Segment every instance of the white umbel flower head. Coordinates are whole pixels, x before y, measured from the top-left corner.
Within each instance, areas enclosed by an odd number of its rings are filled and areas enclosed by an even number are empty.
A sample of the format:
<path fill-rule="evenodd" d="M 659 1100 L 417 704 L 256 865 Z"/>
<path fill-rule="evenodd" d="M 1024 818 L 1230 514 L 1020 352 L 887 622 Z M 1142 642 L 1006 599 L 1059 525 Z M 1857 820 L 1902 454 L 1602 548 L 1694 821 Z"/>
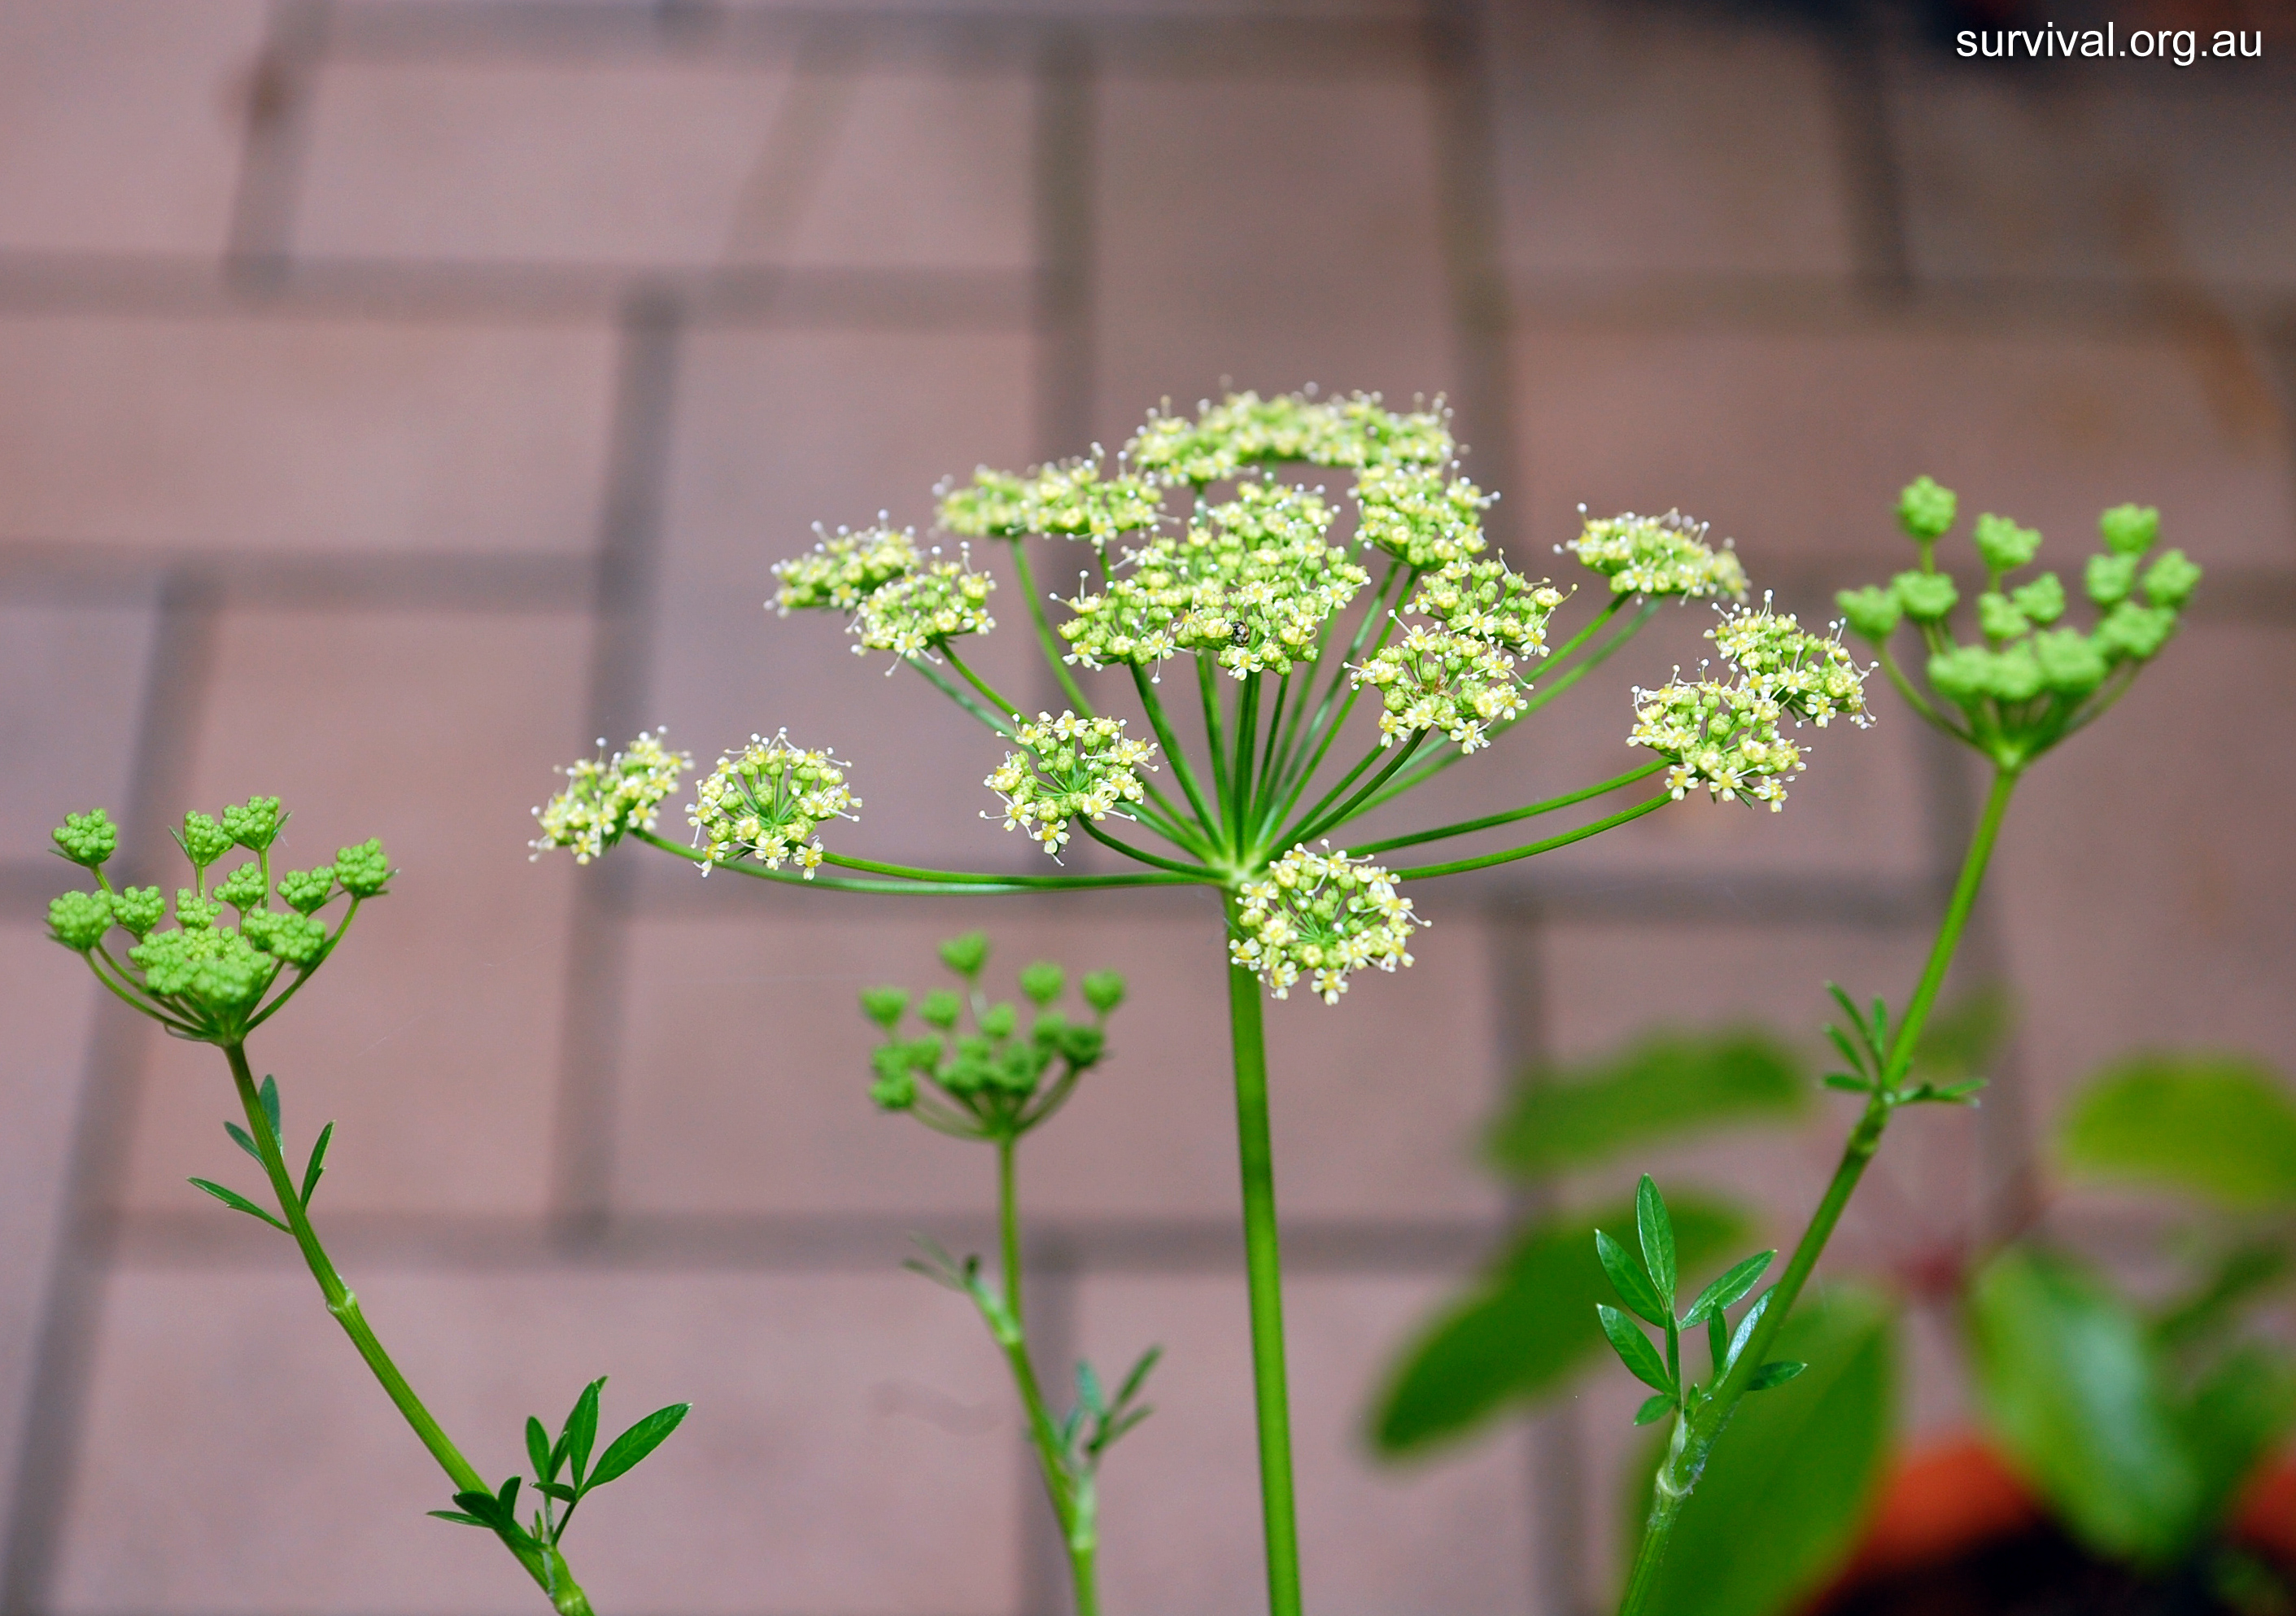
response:
<path fill-rule="evenodd" d="M 874 591 L 863 600 L 851 629 L 861 640 L 857 655 L 872 649 L 888 651 L 903 659 L 920 655 L 958 636 L 988 631 L 996 626 L 986 610 L 986 599 L 996 585 L 992 576 L 971 570 L 969 547 L 961 547 L 959 562 L 939 562 L 909 573 Z"/>
<path fill-rule="evenodd" d="M 1650 748 L 1673 763 L 1667 783 L 1676 800 L 1702 786 L 1715 801 L 1767 802 L 1774 812 L 1781 810 L 1787 795 L 1786 781 L 1807 767 L 1800 750 L 1776 729 L 1783 709 L 1777 699 L 1744 682 L 1727 685 L 1711 680 L 1685 681 L 1679 676 L 1657 690 L 1635 689 L 1636 721 L 1627 744 Z"/>
<path fill-rule="evenodd" d="M 816 828 L 831 818 L 856 819 L 862 801 L 845 786 L 844 767 L 825 751 L 804 751 L 790 745 L 784 730 L 769 740 L 756 735 L 740 753 L 722 756 L 712 774 L 699 785 L 689 816 L 696 853 L 707 867 L 750 857 L 773 869 L 793 861 L 809 881 L 825 856 Z"/>
<path fill-rule="evenodd" d="M 658 805 L 676 790 L 680 774 L 693 763 L 690 754 L 668 751 L 660 744 L 660 732 L 642 732 L 627 747 L 611 757 L 580 760 L 563 769 L 568 786 L 533 812 L 544 833 L 529 844 L 535 858 L 554 847 L 571 849 L 578 864 L 586 864 L 619 841 L 631 828 L 655 829 Z"/>
<path fill-rule="evenodd" d="M 1028 830 L 1048 855 L 1056 857 L 1070 838 L 1069 823 L 1082 816 L 1096 820 L 1144 798 L 1139 770 L 1152 767 L 1153 745 L 1125 737 L 1123 719 L 1106 718 L 1084 718 L 1066 710 L 1056 718 L 1044 712 L 1036 722 L 1019 724 L 1014 738 L 1022 750 L 1007 754 L 1003 765 L 983 783 L 1004 800 L 1005 828 Z"/>
<path fill-rule="evenodd" d="M 782 617 L 799 610 L 828 609 L 849 611 L 879 589 L 913 570 L 922 560 L 913 531 L 875 527 L 854 533 L 840 528 L 834 536 L 826 535 L 816 523 L 815 531 L 822 536 L 811 554 L 775 563 L 771 570 L 782 583 L 773 603 Z"/>
<path fill-rule="evenodd" d="M 1414 963 L 1406 941 L 1426 922 L 1414 915 L 1410 900 L 1399 897 L 1385 867 L 1331 852 L 1326 842 L 1319 852 L 1300 844 L 1269 866 L 1262 880 L 1244 885 L 1230 947 L 1232 963 L 1255 972 L 1274 998 L 1283 999 L 1303 973 L 1310 975 L 1312 990 L 1328 1004 L 1337 1004 L 1352 972 L 1372 965 L 1390 972 Z"/>
<path fill-rule="evenodd" d="M 1494 499 L 1463 477 L 1447 480 L 1440 468 L 1411 465 L 1372 465 L 1362 470 L 1354 489 L 1360 509 L 1357 537 L 1366 546 L 1382 550 L 1418 570 L 1465 561 L 1486 548 L 1480 516 Z"/>
<path fill-rule="evenodd" d="M 1718 550 L 1706 543 L 1708 524 L 1672 511 L 1655 518 L 1626 513 L 1611 518 L 1585 520 L 1581 536 L 1567 545 L 1588 568 L 1610 578 L 1613 594 L 1702 598 L 1724 595 L 1742 599 L 1748 587 L 1743 569 L 1726 539 Z"/>
<path fill-rule="evenodd" d="M 1766 595 L 1762 610 L 1726 609 L 1718 626 L 1708 632 L 1721 654 L 1738 669 L 1746 683 L 1798 718 L 1824 728 L 1834 716 L 1845 716 L 1861 729 L 1873 722 L 1863 696 L 1863 685 L 1873 667 L 1859 668 L 1835 632 L 1823 636 L 1803 631 L 1793 615 L 1775 615 Z"/>

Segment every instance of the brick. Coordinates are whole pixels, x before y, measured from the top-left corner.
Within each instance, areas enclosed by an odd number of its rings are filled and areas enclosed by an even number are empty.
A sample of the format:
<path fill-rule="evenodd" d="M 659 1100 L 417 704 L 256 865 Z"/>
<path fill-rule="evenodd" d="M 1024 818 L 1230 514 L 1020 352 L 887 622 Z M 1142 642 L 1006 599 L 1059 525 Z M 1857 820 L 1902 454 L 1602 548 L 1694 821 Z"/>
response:
<path fill-rule="evenodd" d="M 51 829 L 68 813 L 103 805 L 117 817 L 127 808 L 136 737 L 156 617 L 148 600 L 99 603 L 20 599 L 0 605 L 0 687 L 38 695 L 0 707 L 0 754 L 42 759 L 40 768 L 12 770 L 0 779 L 0 860 L 45 860 Z M 53 874 L 61 887 L 68 872 L 57 865 Z"/>
<path fill-rule="evenodd" d="M 854 1005 L 861 988 L 890 981 L 924 990 L 949 980 L 932 954 L 937 940 L 977 924 L 996 941 L 991 991 L 1011 997 L 1011 972 L 1033 957 L 1126 972 L 1131 996 L 1111 1022 L 1113 1056 L 1021 1153 L 1023 1212 L 1042 1217 L 1234 1218 L 1237 1190 L 1219 922 L 1210 899 L 1123 894 L 870 910 L 824 894 L 795 905 L 735 890 L 724 918 L 645 921 L 636 930 L 621 1088 L 619 1207 L 640 1212 L 928 1212 L 980 1220 L 994 1210 L 993 1158 L 986 1147 L 942 1139 L 906 1119 L 876 1115 L 866 1099 L 868 1052 L 878 1038 Z M 1464 915 L 1431 931 L 1414 971 L 1361 980 L 1337 1008 L 1296 995 L 1267 1013 L 1279 1189 L 1286 1215 L 1326 1218 L 1480 1216 L 1494 1208 L 1494 1192 L 1470 1163 L 1472 1140 L 1498 1069 L 1484 930 Z M 1440 1029 L 1439 1062 L 1428 1058 L 1429 1029 Z"/>
<path fill-rule="evenodd" d="M 696 1411 L 643 1468 L 588 1503 L 566 1547 L 593 1598 L 633 1612 L 850 1611 L 873 1616 L 1004 1612 L 1013 1604 L 1015 1513 L 1028 1498 L 1009 1382 L 979 1320 L 962 1301 L 912 1276 L 385 1272 L 354 1276 L 366 1314 L 444 1426 L 490 1477 L 527 1466 L 519 1429 L 530 1412 L 554 1428 L 586 1380 L 609 1370 L 603 1426 L 609 1434 L 657 1405 L 691 1399 Z M 324 1312 L 311 1283 L 283 1250 L 271 1271 L 125 1271 L 112 1280 L 57 1603 L 59 1610 L 516 1612 L 532 1608 L 535 1590 L 496 1543 L 421 1514 L 447 1505 L 447 1485 Z M 111 1525 L 126 1510 L 147 1524 L 125 1546 Z"/>
<path fill-rule="evenodd" d="M 2279 624 L 2189 624 L 2108 718 L 2034 767 L 2013 805 L 1996 857 L 1991 896 L 2025 1009 L 2037 1105 L 2045 1119 L 2105 1062 L 2137 1047 L 2243 1049 L 2296 1074 L 2296 1027 L 2284 982 L 2288 913 L 2296 895 L 2296 857 L 2276 833 L 2295 781 L 2283 750 L 2255 743 L 2276 724 L 2276 693 L 2296 672 L 2296 645 Z"/>
<path fill-rule="evenodd" d="M 2296 240 L 2290 220 L 2292 139 L 2275 90 L 2252 70 L 2217 64 L 2204 94 L 2159 62 L 2123 62 L 2104 69 L 2016 76 L 1971 72 L 1954 62 L 1908 57 L 1892 63 L 1889 102 L 1893 135 L 1905 176 L 1906 229 L 1916 267 L 1931 276 L 2061 276 L 2103 283 L 2201 282 L 2234 286 L 2285 285 Z"/>
<path fill-rule="evenodd" d="M 1097 99 L 1098 203 L 1094 216 L 1095 434 L 1114 447 L 1162 397 L 1185 407 L 1226 385 L 1282 392 L 1312 381 L 1334 390 L 1383 390 L 1398 402 L 1456 383 L 1450 298 L 1439 250 L 1437 160 L 1428 90 L 1401 75 L 1329 79 L 1241 76 L 1196 80 L 1110 78 Z"/>
<path fill-rule="evenodd" d="M 177 319 L 71 316 L 0 322 L 0 366 L 14 379 L 0 407 L 0 537 L 202 550 L 518 554 L 582 552 L 595 542 L 615 344 L 608 332 L 580 329 L 475 329 L 462 325 L 259 318 Z"/>
<path fill-rule="evenodd" d="M 248 610 L 224 618 L 196 718 L 187 802 L 213 811 L 255 791 L 281 796 L 293 816 L 275 857 L 287 868 L 331 858 L 339 845 L 378 835 L 401 873 L 307 990 L 250 1043 L 250 1060 L 282 1081 L 290 1140 L 307 1144 L 324 1120 L 340 1120 L 320 1211 L 540 1211 L 548 1183 L 575 868 L 564 858 L 529 864 L 529 806 L 546 794 L 565 734 L 578 724 L 586 626 L 571 619 Z M 237 1182 L 253 1169 L 217 1126 L 236 1111 L 218 1054 L 159 1037 L 150 1041 L 127 1202 L 138 1210 L 201 1211 L 182 1180 L 190 1172 Z M 136 827 L 135 845 L 154 854 L 163 846 L 159 827 Z M 185 866 L 170 859 L 160 875 L 172 889 Z"/>
<path fill-rule="evenodd" d="M 1287 1284 L 1287 1331 L 1305 1596 L 1316 1609 L 1341 1612 L 1518 1610 L 1528 1605 L 1531 1560 L 1526 1499 L 1529 1472 L 1519 1435 L 1502 1435 L 1441 1464 L 1385 1472 L 1365 1456 L 1360 1438 L 1366 1409 L 1391 1353 L 1441 1291 L 1427 1278 L 1295 1277 Z M 1103 1472 L 1103 1561 L 1109 1604 L 1136 1610 L 1244 1612 L 1264 1608 L 1265 1588 L 1245 1292 L 1241 1275 L 1215 1277 L 1094 1279 L 1083 1286 L 1079 1344 L 1105 1372 L 1153 1341 L 1167 1349 L 1148 1388 L 1157 1412 L 1112 1455 Z"/>
<path fill-rule="evenodd" d="M 37 1343 L 66 1202 L 76 1108 L 86 1071 L 88 1038 L 100 990 L 80 961 L 48 939 L 45 927 L 18 923 L 0 930 L 0 966 L 11 986 L 12 1058 L 0 1089 L 9 1122 L 0 1132 L 0 1177 L 8 1185 L 12 1207 L 10 1239 L 0 1249 L 0 1509 L 12 1508 Z"/>
<path fill-rule="evenodd" d="M 199 0 L 179 4 L 137 0 L 74 0 L 70 4 L 11 6 L 0 14 L 0 249 L 17 251 L 212 254 L 224 246 L 238 176 L 251 75 L 266 15 L 258 0 Z"/>
<path fill-rule="evenodd" d="M 1493 12 L 1500 45 L 1496 86 L 1504 258 L 1510 268 L 1541 275 L 1712 276 L 1735 275 L 1841 275 L 1855 265 L 1825 53 L 1808 31 L 1761 25 L 1742 16 L 1633 15 L 1567 4 Z"/>
<path fill-rule="evenodd" d="M 2044 560 L 2070 567 L 2095 548 L 2096 512 L 2128 498 L 2160 506 L 2169 532 L 2204 562 L 2286 567 L 2294 560 L 2284 439 L 2221 414 L 2208 349 L 2148 336 L 2087 340 L 2045 335 L 2005 336 L 1914 327 L 1830 333 L 1543 331 L 1518 341 L 1520 463 L 1528 494 L 1508 494 L 1538 554 L 1576 535 L 1580 501 L 1601 512 L 1685 508 L 1734 537 L 1759 587 L 1767 571 L 1793 559 L 1863 557 L 1873 578 L 1898 570 L 1911 551 L 1891 518 L 1898 488 L 1923 471 L 1961 491 L 1965 512 L 2002 511 L 2053 536 Z"/>
<path fill-rule="evenodd" d="M 1002 742 L 913 673 L 887 677 L 888 655 L 862 654 L 834 613 L 805 613 L 779 620 L 764 605 L 776 587 L 769 565 L 810 548 L 813 524 L 868 526 L 884 510 L 895 525 L 931 528 L 936 482 L 982 463 L 1012 467 L 1031 461 L 1029 341 L 1011 335 L 726 331 L 695 337 L 683 367 L 659 578 L 658 631 L 646 688 L 651 714 L 705 766 L 753 733 L 788 728 L 793 742 L 848 758 L 864 818 L 826 836 L 838 851 L 939 868 L 1032 868 L 1044 858 L 979 815 L 995 800 L 980 782 L 1004 758 Z M 1002 580 L 989 604 L 998 628 L 963 642 L 959 654 L 1012 701 L 1036 709 L 1054 698 L 1006 557 L 987 546 L 974 560 Z"/>

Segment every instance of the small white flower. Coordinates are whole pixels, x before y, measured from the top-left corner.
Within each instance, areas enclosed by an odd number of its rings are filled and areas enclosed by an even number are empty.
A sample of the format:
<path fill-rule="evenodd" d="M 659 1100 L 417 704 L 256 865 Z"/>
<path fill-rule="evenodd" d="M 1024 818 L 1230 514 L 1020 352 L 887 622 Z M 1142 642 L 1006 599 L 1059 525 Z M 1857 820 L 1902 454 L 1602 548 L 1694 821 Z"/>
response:
<path fill-rule="evenodd" d="M 1317 852 L 1300 845 L 1270 865 L 1262 880 L 1243 885 L 1230 944 L 1232 962 L 1255 972 L 1275 998 L 1284 998 L 1303 971 L 1314 972 L 1313 990 L 1328 1004 L 1337 1004 L 1350 972 L 1371 966 L 1390 972 L 1413 962 L 1405 943 L 1414 931 L 1427 923 L 1414 914 L 1410 900 L 1399 897 L 1385 868 L 1327 850 Z"/>

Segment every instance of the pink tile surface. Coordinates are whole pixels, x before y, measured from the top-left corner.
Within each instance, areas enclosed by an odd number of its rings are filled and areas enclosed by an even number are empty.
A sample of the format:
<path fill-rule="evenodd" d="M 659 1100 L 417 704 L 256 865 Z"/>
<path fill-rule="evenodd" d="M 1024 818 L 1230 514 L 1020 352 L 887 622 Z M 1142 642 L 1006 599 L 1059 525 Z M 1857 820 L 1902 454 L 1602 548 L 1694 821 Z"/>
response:
<path fill-rule="evenodd" d="M 1237 1210 L 1220 920 L 1210 898 L 1078 899 L 881 907 L 823 893 L 792 904 L 718 875 L 725 918 L 646 922 L 637 927 L 621 1091 L 617 1205 L 630 1211 L 896 1211 L 981 1218 L 994 1212 L 993 1158 L 987 1147 L 943 1139 L 907 1119 L 878 1115 L 866 1099 L 868 1052 L 878 1038 L 854 1005 L 861 988 L 892 981 L 921 991 L 952 981 L 932 954 L 939 939 L 977 924 L 997 942 L 992 991 L 1013 997 L 1011 972 L 1032 958 L 1126 972 L 1131 996 L 1110 1023 L 1113 1056 L 1021 1152 L 1024 1210 L 1048 1216 L 1138 1216 L 1228 1220 Z M 1267 1013 L 1281 1204 L 1290 1216 L 1423 1218 L 1483 1215 L 1496 1204 L 1466 1153 L 1496 1075 L 1497 1019 L 1482 931 L 1470 914 L 1441 922 L 1412 970 L 1391 978 L 1370 972 L 1336 1008 L 1298 996 Z"/>
<path fill-rule="evenodd" d="M 228 229 L 253 73 L 264 31 L 265 8 L 256 0 L 23 0 L 0 8 L 0 250 L 69 253 L 213 254 L 223 248 Z"/>
<path fill-rule="evenodd" d="M 601 1606 L 639 1612 L 996 1612 L 1012 1606 L 1021 1448 L 1000 1360 L 966 1304 L 913 1276 L 776 1277 L 742 1274 L 383 1273 L 350 1275 L 366 1316 L 443 1425 L 490 1479 L 527 1468 L 520 1427 L 534 1413 L 554 1429 L 587 1378 L 610 1372 L 603 1427 L 609 1434 L 660 1404 L 691 1399 L 696 1411 L 644 1467 L 587 1502 L 566 1545 L 576 1571 Z M 338 1332 L 285 1243 L 261 1271 L 122 1272 L 112 1278 L 56 1609 L 88 1612 L 156 1607 L 234 1612 L 381 1608 L 414 1612 L 525 1612 L 537 1596 L 508 1554 L 481 1533 L 423 1517 L 448 1502 L 448 1485 Z M 142 1523 L 127 1543 L 107 1523 L 125 1517 Z M 169 1433 L 155 1462 L 152 1432 Z"/>
<path fill-rule="evenodd" d="M 1522 1609 L 1533 1571 L 1525 1508 L 1529 1473 L 1519 1436 L 1503 1436 L 1447 1464 L 1383 1471 L 1365 1456 L 1360 1434 L 1365 1407 L 1395 1341 L 1442 1288 L 1423 1277 L 1314 1277 L 1290 1285 L 1286 1317 L 1306 1600 L 1334 1613 Z M 1104 1473 L 1104 1561 L 1110 1609 L 1131 1612 L 1245 1612 L 1266 1608 L 1246 1305 L 1241 1277 L 1104 1278 L 1084 1287 L 1079 1341 L 1101 1366 L 1124 1363 L 1151 1341 L 1167 1349 L 1149 1387 L 1158 1411 L 1111 1456 Z"/>
<path fill-rule="evenodd" d="M 177 319 L 93 316 L 0 319 L 0 367 L 16 381 L 0 398 L 0 537 L 201 550 L 490 554 L 583 552 L 595 543 L 614 343 L 608 331 L 302 319 Z"/>
<path fill-rule="evenodd" d="M 380 835 L 400 874 L 308 988 L 249 1044 L 251 1061 L 281 1079 L 290 1138 L 304 1149 L 322 1121 L 338 1119 L 323 1210 L 540 1211 L 548 1180 L 574 872 L 569 862 L 529 863 L 529 806 L 549 792 L 556 736 L 578 722 L 587 626 L 574 619 L 246 611 L 221 622 L 186 796 L 210 813 L 258 790 L 280 796 L 293 817 L 275 856 L 285 868 L 331 859 L 341 844 Z M 127 1203 L 167 1212 L 205 1211 L 181 1180 L 190 1173 L 236 1181 L 253 1169 L 218 1126 L 237 1112 L 218 1053 L 157 1036 L 147 1046 Z M 139 847 L 159 843 L 159 827 L 135 827 Z M 171 860 L 164 875 L 172 889 L 186 866 Z"/>
<path fill-rule="evenodd" d="M 42 859 L 50 847 L 49 833 L 69 813 L 103 805 L 117 817 L 127 810 L 133 749 L 138 739 L 155 616 L 148 603 L 89 603 L 27 601 L 0 604 L 0 685 L 27 696 L 0 706 L 0 754 L 43 759 L 39 770 L 11 770 L 0 776 L 0 860 Z M 60 887 L 70 872 L 59 864 L 53 871 Z"/>

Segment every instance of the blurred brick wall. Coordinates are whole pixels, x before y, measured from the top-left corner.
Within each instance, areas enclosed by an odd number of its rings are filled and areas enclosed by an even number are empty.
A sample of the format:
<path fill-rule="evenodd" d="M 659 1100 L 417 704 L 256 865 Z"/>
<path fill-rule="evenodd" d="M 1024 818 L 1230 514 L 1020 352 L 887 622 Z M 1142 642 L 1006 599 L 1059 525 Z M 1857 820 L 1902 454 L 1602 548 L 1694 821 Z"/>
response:
<path fill-rule="evenodd" d="M 1887 506 L 1920 469 L 2082 551 L 2101 504 L 2149 500 L 2212 577 L 2185 634 L 2117 716 L 2037 775 L 2018 806 L 1964 977 L 2005 974 L 2028 1013 L 2008 1081 L 1982 1113 L 1909 1121 L 1853 1214 L 1842 1262 L 1906 1261 L 1998 1214 L 2054 1095 L 2125 1043 L 2207 1040 L 2296 1058 L 2289 970 L 2296 547 L 2286 397 L 2296 324 L 2296 127 L 2283 68 L 1968 72 L 1885 20 L 1857 30 L 1637 4 L 830 7 L 7 0 L 0 4 L 0 697 L 6 1215 L 0 1259 L 0 1477 L 10 1612 L 439 1613 L 532 1604 L 497 1548 L 422 1519 L 445 1489 L 360 1371 L 285 1250 L 183 1186 L 233 1169 L 216 1062 L 143 1034 L 42 937 L 45 831 L 67 808 L 111 804 L 150 879 L 167 820 L 258 789 L 287 796 L 301 857 L 379 833 L 406 875 L 258 1058 L 285 1086 L 291 1132 L 342 1121 L 320 1209 L 373 1319 L 483 1469 L 517 1464 L 516 1423 L 611 1369 L 610 1415 L 692 1396 L 695 1421 L 579 1535 L 578 1565 L 605 1609 L 812 1616 L 1038 1616 L 1063 1596 L 998 1365 L 967 1308 L 895 1268 L 908 1228 L 984 1239 L 988 1162 L 866 1107 L 855 988 L 925 973 L 934 939 L 990 924 L 1009 965 L 1043 951 L 1133 974 L 1116 1062 L 1023 1156 L 1047 1360 L 1167 1344 L 1159 1407 L 1107 1479 L 1108 1605 L 1126 1616 L 1257 1609 L 1259 1571 L 1239 1254 L 1209 907 L 1172 897 L 929 906 L 526 859 L 527 810 L 588 739 L 661 721 L 698 753 L 782 725 L 851 756 L 870 816 L 849 846 L 993 869 L 1036 857 L 976 816 L 990 755 L 914 686 L 846 657 L 835 623 L 769 619 L 765 568 L 821 520 L 924 521 L 938 476 L 1120 442 L 1145 405 L 1236 384 L 1447 391 L 1522 565 L 1571 532 L 1574 510 L 1685 506 L 1735 536 L 1758 579 L 1805 613 L 1901 561 Z M 1822 978 L 1903 992 L 1970 808 L 1966 778 L 1885 695 L 1878 730 L 1824 738 L 1786 816 L 1682 808 L 1595 843 L 1435 892 L 1417 969 L 1273 1015 L 1309 1598 L 1326 1615 L 1566 1610 L 1607 1581 L 1610 1480 L 1633 1394 L 1620 1378 L 1440 1465 L 1386 1473 L 1360 1454 L 1362 1407 L 1400 1334 L 1487 1248 L 1505 1209 L 1469 1161 L 1472 1125 L 1515 1062 L 1602 1047 L 1654 1015 L 1816 1024 Z M 1430 792 L 1445 806 L 1515 800 L 1612 769 L 1630 683 L 1693 652 L 1700 623 L 1682 615 L 1528 734 Z M 1790 1216 L 1815 1194 L 1833 1129 L 1663 1157 Z M 1924 1320 L 1915 1422 L 1961 1417 L 1938 1319 Z M 986 645 L 991 673 L 1051 697 L 1011 633 Z"/>

